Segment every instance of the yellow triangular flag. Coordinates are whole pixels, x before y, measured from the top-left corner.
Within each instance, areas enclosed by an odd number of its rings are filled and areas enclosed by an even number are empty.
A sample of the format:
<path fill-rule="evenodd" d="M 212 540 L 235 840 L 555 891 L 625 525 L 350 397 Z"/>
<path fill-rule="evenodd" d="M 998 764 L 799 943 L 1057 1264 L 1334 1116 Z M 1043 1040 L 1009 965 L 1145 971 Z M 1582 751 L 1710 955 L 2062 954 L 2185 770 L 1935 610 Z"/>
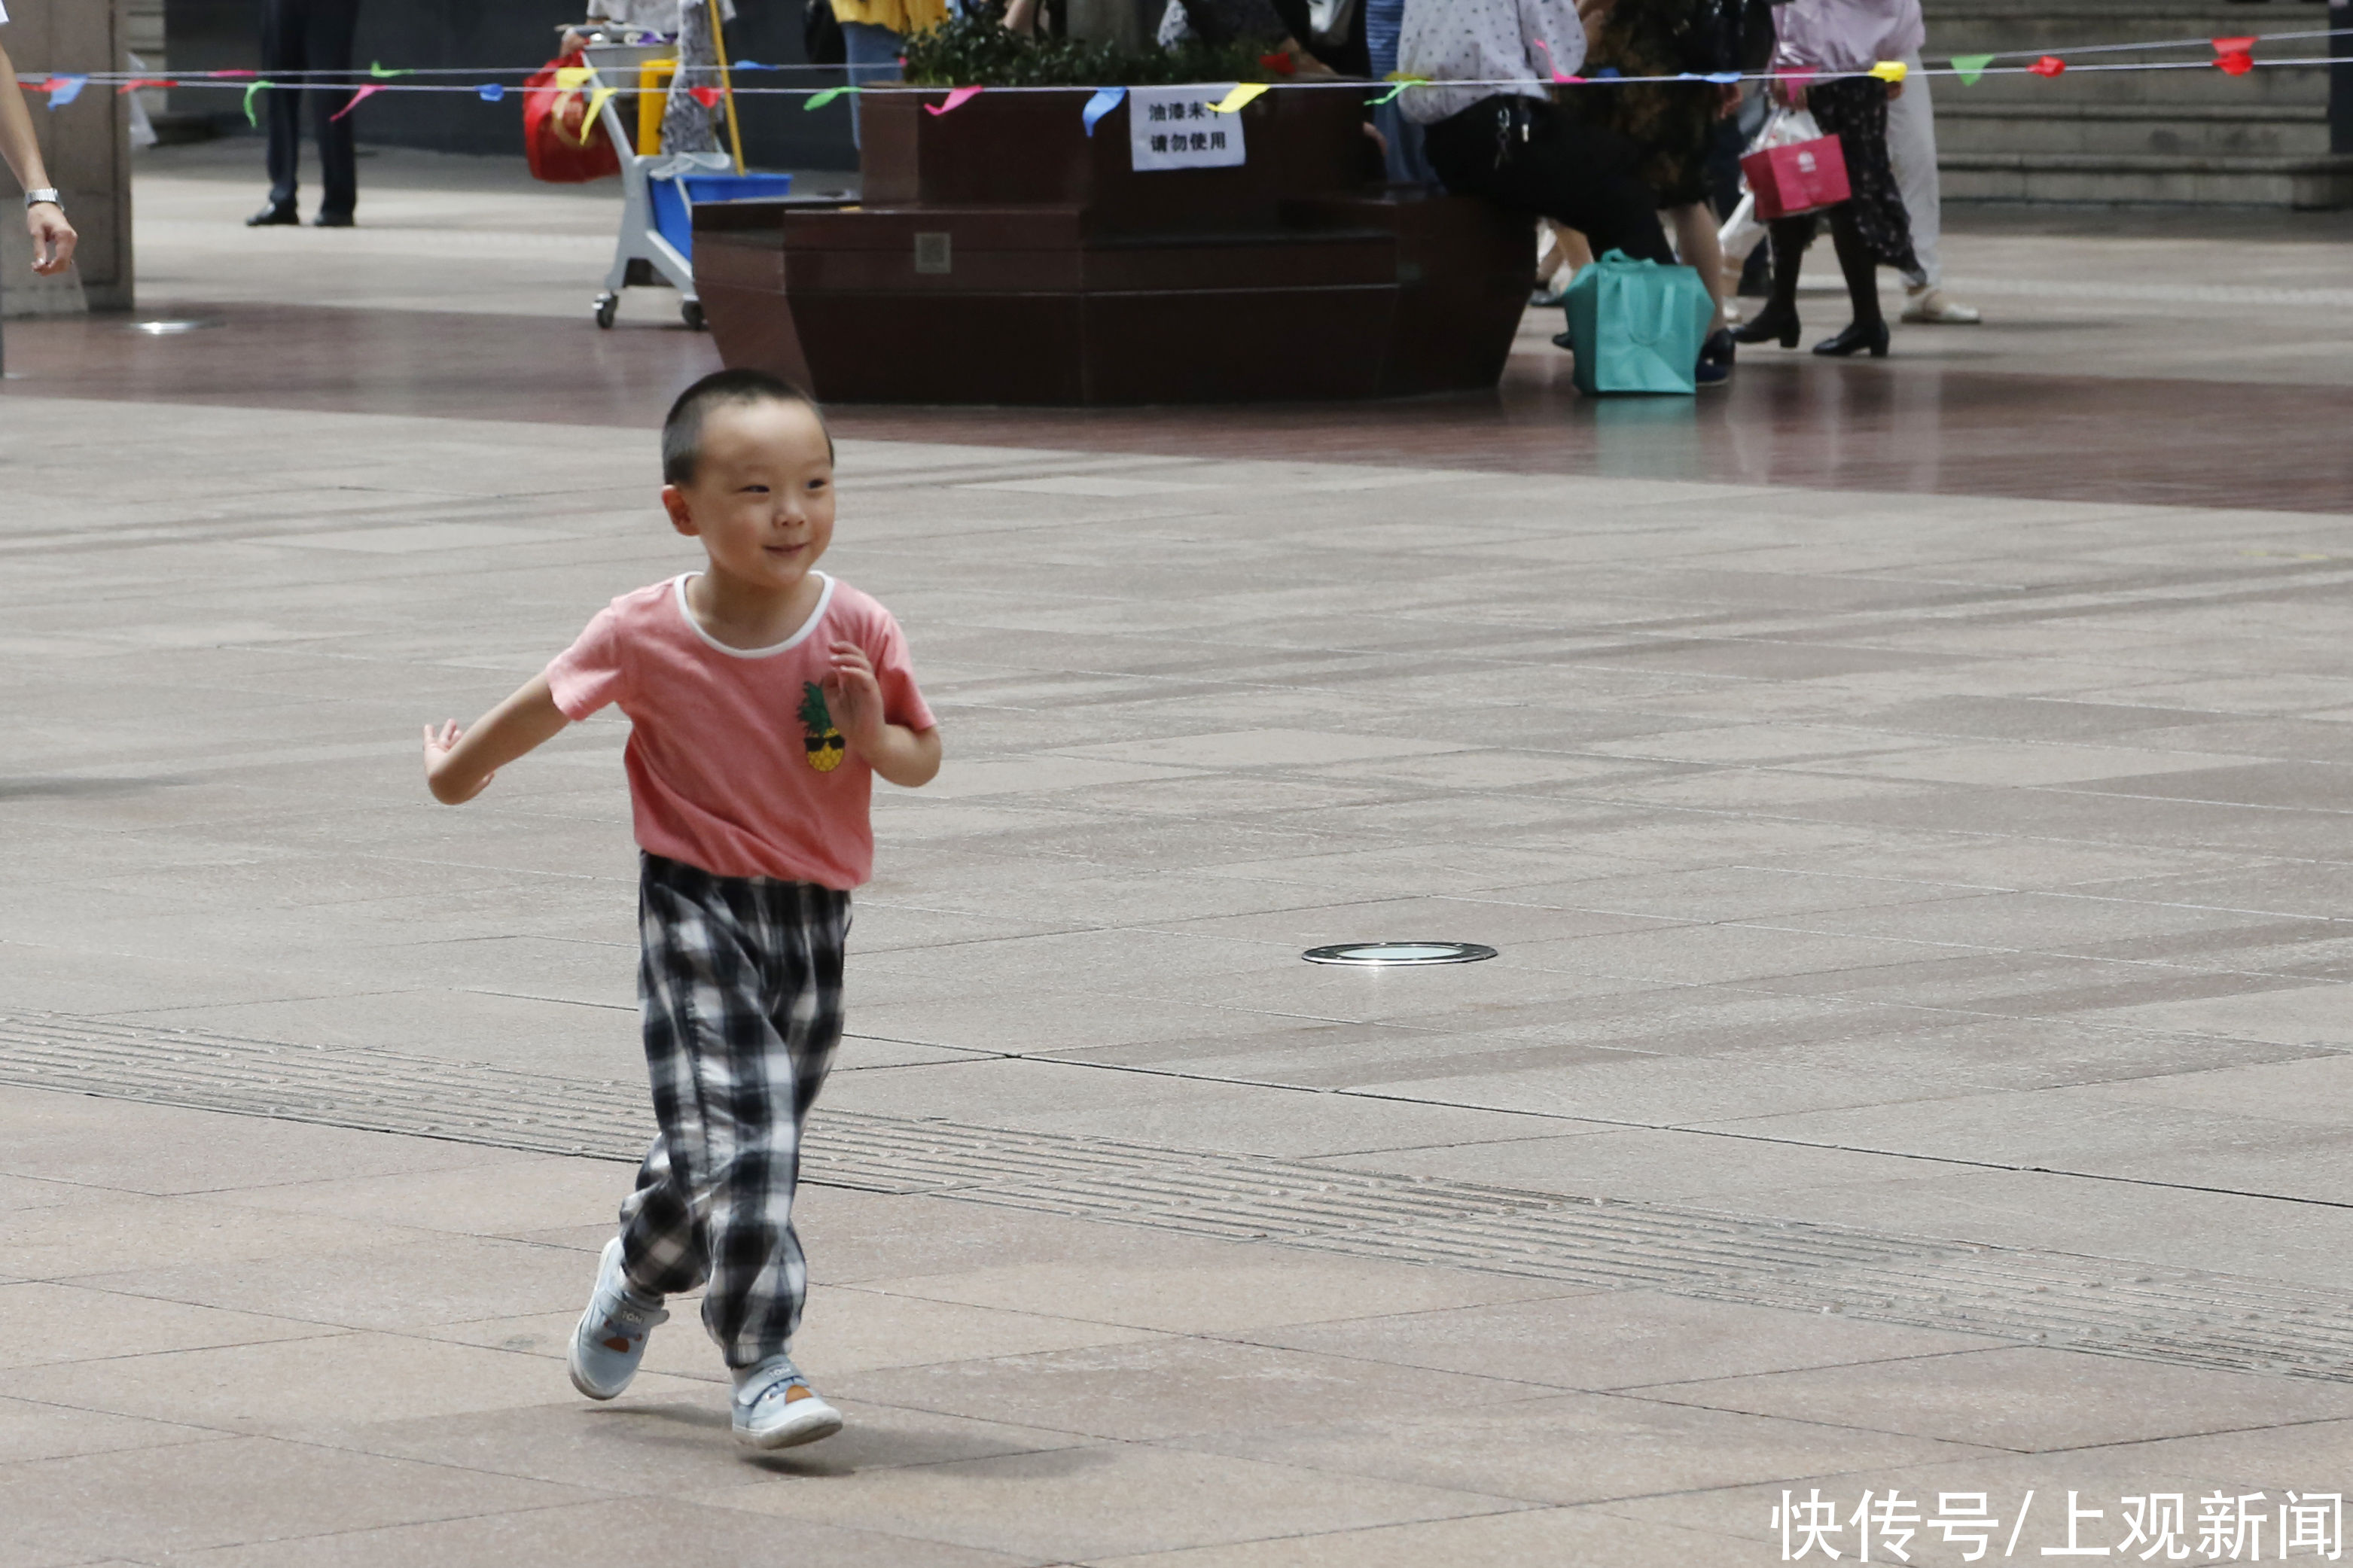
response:
<path fill-rule="evenodd" d="M 579 144 L 586 147 L 594 133 L 600 112 L 604 107 L 617 93 L 617 89 L 611 87 L 600 86 L 595 89 L 588 101 L 583 119 Z"/>
<path fill-rule="evenodd" d="M 559 68 L 554 74 L 554 83 L 562 90 L 574 90 L 583 86 L 596 76 L 595 68 L 581 66 Z"/>
<path fill-rule="evenodd" d="M 1905 62 L 1883 60 L 1875 63 L 1869 72 L 1870 76 L 1893 84 L 1902 83 L 1908 73 L 1908 67 Z"/>
<path fill-rule="evenodd" d="M 1238 113 L 1243 107 L 1269 90 L 1269 83 L 1244 83 L 1237 86 L 1221 100 L 1210 106 L 1215 113 Z"/>

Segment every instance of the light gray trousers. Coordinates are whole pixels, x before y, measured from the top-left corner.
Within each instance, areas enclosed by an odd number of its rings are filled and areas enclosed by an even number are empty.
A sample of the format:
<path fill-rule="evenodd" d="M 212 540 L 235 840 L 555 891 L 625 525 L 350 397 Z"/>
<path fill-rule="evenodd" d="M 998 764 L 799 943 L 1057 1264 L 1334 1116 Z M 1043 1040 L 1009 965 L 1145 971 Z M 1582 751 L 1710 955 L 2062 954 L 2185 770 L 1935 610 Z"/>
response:
<path fill-rule="evenodd" d="M 1913 246 L 1921 271 L 1907 275 L 1907 282 L 1915 289 L 1940 283 L 1940 196 L 1933 104 L 1928 79 L 1921 74 L 1921 56 L 1915 50 L 1903 58 L 1909 68 L 1901 95 L 1888 108 L 1888 143 L 1892 164 L 1909 221 Z"/>

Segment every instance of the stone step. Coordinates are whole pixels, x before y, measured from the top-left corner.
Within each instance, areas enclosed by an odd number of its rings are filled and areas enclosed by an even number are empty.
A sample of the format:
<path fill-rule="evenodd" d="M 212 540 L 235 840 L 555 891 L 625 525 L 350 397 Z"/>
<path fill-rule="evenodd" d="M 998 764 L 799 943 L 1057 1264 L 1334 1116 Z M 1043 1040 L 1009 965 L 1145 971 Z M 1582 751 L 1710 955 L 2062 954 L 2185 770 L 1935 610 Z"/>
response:
<path fill-rule="evenodd" d="M 2208 205 L 2330 209 L 2353 205 L 2353 155 L 2259 157 L 1953 153 L 1940 149 L 1941 190 L 1945 202 L 2051 203 L 2073 205 Z"/>
<path fill-rule="evenodd" d="M 1997 52 L 2006 67 L 2031 52 L 2057 54 L 2074 68 L 2053 80 L 2021 75 L 1989 76 L 1967 88 L 1950 77 L 1933 79 L 1947 200 L 2326 208 L 2353 205 L 2353 159 L 2328 153 L 2328 71 L 2324 66 L 2260 66 L 2266 59 L 2308 58 L 2328 53 L 2327 38 L 2266 41 L 2256 46 L 2257 71 L 2235 78 L 2211 68 L 2212 37 L 2324 30 L 2332 10 L 2314 0 L 2253 5 L 2188 0 L 1926 0 L 1928 64 L 1938 65 L 1954 54 Z M 2191 68 L 2127 71 L 2087 68 L 2140 60 L 2189 64 Z M 2177 46 L 2142 51 L 2086 52 L 2125 42 Z"/>
<path fill-rule="evenodd" d="M 1938 100 L 1937 136 L 1940 153 L 2001 154 L 2031 153 L 2195 157 L 2316 157 L 2329 153 L 2329 129 L 2324 110 L 2301 107 L 2124 106 L 2093 105 L 2047 106 L 2028 116 L 2001 105 Z"/>

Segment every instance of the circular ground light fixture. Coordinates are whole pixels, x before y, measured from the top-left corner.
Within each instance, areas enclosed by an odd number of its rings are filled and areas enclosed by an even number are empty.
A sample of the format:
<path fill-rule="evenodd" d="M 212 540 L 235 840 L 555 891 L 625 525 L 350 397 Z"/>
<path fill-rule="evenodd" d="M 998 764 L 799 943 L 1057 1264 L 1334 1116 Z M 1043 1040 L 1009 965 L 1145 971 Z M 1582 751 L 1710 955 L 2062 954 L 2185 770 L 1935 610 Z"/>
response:
<path fill-rule="evenodd" d="M 1474 943 L 1424 942 L 1350 942 L 1308 949 L 1302 957 L 1313 963 L 1376 968 L 1419 966 L 1471 963 L 1494 958 L 1499 954 L 1493 947 Z"/>
<path fill-rule="evenodd" d="M 226 326 L 225 321 L 217 318 L 163 319 L 141 321 L 126 324 L 121 330 L 149 336 L 172 336 Z"/>

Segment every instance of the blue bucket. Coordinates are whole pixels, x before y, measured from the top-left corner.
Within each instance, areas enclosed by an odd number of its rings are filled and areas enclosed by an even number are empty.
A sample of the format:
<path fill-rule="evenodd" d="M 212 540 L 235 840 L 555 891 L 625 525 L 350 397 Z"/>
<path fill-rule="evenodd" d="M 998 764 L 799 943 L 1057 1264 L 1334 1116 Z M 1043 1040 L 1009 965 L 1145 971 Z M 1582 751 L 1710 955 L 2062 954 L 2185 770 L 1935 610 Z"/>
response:
<path fill-rule="evenodd" d="M 789 194 L 793 177 L 788 174 L 725 174 L 714 173 L 655 178 L 649 183 L 649 197 L 656 230 L 675 250 L 691 260 L 692 254 L 691 205 L 781 197 Z"/>

